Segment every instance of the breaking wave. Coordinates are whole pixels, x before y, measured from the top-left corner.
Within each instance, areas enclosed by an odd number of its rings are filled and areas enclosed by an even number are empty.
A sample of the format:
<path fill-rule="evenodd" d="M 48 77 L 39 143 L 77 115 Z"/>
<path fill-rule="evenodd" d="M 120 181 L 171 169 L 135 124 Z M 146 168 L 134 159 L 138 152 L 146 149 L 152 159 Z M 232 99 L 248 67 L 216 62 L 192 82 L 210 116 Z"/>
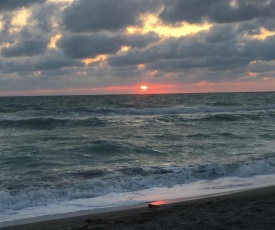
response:
<path fill-rule="evenodd" d="M 226 177 L 250 177 L 256 175 L 266 175 L 275 173 L 275 158 L 274 154 L 270 154 L 266 159 L 254 159 L 244 162 L 235 162 L 224 164 L 212 163 L 201 165 L 195 165 L 186 167 L 159 167 L 145 168 L 141 167 L 117 169 L 112 171 L 108 170 L 91 170 L 75 172 L 71 172 L 65 175 L 64 172 L 59 175 L 52 178 L 52 183 L 40 183 L 22 189 L 23 186 L 15 185 L 11 188 L 1 188 L 0 193 L 0 213 L 6 210 L 18 210 L 30 207 L 45 205 L 52 203 L 66 201 L 76 199 L 89 198 L 101 196 L 112 193 L 118 193 L 138 191 L 155 187 L 172 187 L 181 184 L 185 184 L 199 180 L 209 180 Z M 64 183 L 55 183 L 54 178 Z"/>

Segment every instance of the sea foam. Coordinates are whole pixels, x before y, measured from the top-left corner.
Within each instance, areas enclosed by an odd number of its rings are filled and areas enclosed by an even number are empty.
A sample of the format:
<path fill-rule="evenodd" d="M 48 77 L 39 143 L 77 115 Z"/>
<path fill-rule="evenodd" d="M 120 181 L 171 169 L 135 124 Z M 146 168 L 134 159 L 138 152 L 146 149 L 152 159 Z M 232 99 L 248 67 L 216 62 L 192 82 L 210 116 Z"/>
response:
<path fill-rule="evenodd" d="M 15 186 L 13 191 L 5 189 L 0 191 L 0 213 L 4 213 L 8 210 L 20 210 L 33 207 L 52 204 L 58 202 L 64 202 L 77 199 L 85 199 L 106 196 L 107 194 L 118 193 L 136 192 L 152 188 L 173 187 L 179 185 L 187 185 L 196 181 L 205 180 L 211 181 L 220 178 L 234 177 L 237 178 L 249 178 L 256 175 L 264 175 L 275 174 L 275 157 L 272 155 L 265 159 L 256 159 L 245 162 L 219 163 L 212 163 L 201 165 L 195 165 L 186 167 L 158 167 L 146 168 L 140 167 L 101 171 L 98 177 L 83 180 L 79 180 L 80 174 L 84 179 L 86 174 L 92 174 L 88 171 L 75 175 L 71 174 L 70 182 L 63 186 L 55 187 L 55 182 L 46 186 L 27 187 L 24 189 L 17 190 Z"/>

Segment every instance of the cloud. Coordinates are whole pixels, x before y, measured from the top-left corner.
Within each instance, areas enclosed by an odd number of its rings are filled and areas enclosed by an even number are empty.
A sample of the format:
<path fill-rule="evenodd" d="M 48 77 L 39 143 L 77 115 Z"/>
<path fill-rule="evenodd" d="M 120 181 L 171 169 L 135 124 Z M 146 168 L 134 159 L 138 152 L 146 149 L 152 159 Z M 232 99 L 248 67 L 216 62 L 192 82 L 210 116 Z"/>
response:
<path fill-rule="evenodd" d="M 55 54 L 48 54 L 48 58 L 47 56 L 41 56 L 34 59 L 27 57 L 23 59 L 15 59 L 7 61 L 1 61 L 0 68 L 1 73 L 17 73 L 21 74 L 22 73 L 29 74 L 35 71 L 50 71 L 54 70 L 55 71 L 64 69 L 62 68 L 79 67 L 83 67 L 83 63 L 81 61 L 64 58 L 61 53 L 55 52 L 53 53 Z"/>
<path fill-rule="evenodd" d="M 202 82 L 217 84 L 222 82 L 239 81 L 249 81 L 274 78 L 275 74 L 275 0 L 127 0 L 76 0 L 72 1 L 50 0 L 0 0 L 0 85 L 1 91 L 30 90 L 37 93 L 41 89 L 51 92 L 65 91 L 67 87 L 77 92 L 77 88 L 94 88 L 120 86 L 126 85 L 130 88 L 143 82 L 150 84 L 173 85 L 179 85 L 191 82 L 194 86 Z M 201 89 L 206 85 L 200 84 Z"/>
<path fill-rule="evenodd" d="M 159 40 L 159 36 L 154 33 L 149 33 L 145 35 L 118 35 L 96 34 L 90 34 L 70 35 L 64 36 L 58 41 L 58 45 L 64 52 L 67 57 L 80 59 L 83 58 L 91 58 L 96 56 L 100 54 L 113 54 L 119 51 L 122 46 L 128 46 L 141 48 L 146 46 L 151 43 Z"/>
<path fill-rule="evenodd" d="M 166 2 L 165 7 L 160 14 L 161 19 L 168 23 L 174 23 L 178 22 L 185 21 L 192 23 L 200 23 L 204 21 L 208 21 L 218 23 L 230 23 L 246 21 L 251 20 L 257 18 L 275 18 L 275 1 L 261 0 L 262 1 L 254 0 L 213 0 L 209 1 L 193 0 L 171 0 L 168 2 Z"/>
<path fill-rule="evenodd" d="M 37 70 L 56 70 L 61 69 L 65 67 L 72 67 L 74 66 L 83 67 L 83 63 L 79 61 L 70 59 L 61 59 L 53 58 L 49 58 L 45 60 L 41 60 L 35 63 L 34 68 Z"/>
<path fill-rule="evenodd" d="M 267 61 L 275 59 L 275 54 L 274 50 L 275 44 L 275 36 L 270 36 L 263 40 L 251 39 L 245 38 L 244 34 L 246 31 L 242 28 L 231 25 L 223 25 L 219 26 L 214 26 L 207 32 L 202 32 L 196 35 L 192 35 L 176 38 L 167 39 L 158 43 L 142 49 L 134 49 L 124 54 L 110 57 L 107 61 L 112 66 L 121 66 L 147 64 L 147 68 L 151 69 L 162 70 L 167 72 L 180 71 L 184 71 L 187 69 L 200 69 L 204 68 L 212 70 L 231 70 L 242 67 L 246 67 L 252 60 L 262 60 Z"/>
<path fill-rule="evenodd" d="M 11 11 L 21 7 L 27 7 L 33 4 L 37 3 L 41 4 L 46 2 L 46 0 L 1 0 L 0 3 L 0 11 Z"/>
<path fill-rule="evenodd" d="M 112 31 L 121 29 L 126 27 L 130 25 L 134 25 L 140 23 L 139 18 L 140 14 L 147 12 L 154 11 L 160 7 L 160 1 L 156 0 L 99 0 L 77 0 L 79 1 L 74 1 L 74 3 L 64 11 L 63 17 L 66 30 L 73 32 L 93 32 L 103 30 L 110 30 Z"/>
<path fill-rule="evenodd" d="M 61 14 L 60 16 L 63 7 L 66 6 L 64 3 L 60 3 L 57 2 L 53 3 L 49 3 L 38 5 L 32 9 L 32 14 L 30 19 L 28 20 L 35 23 L 37 27 L 46 32 L 49 33 L 53 32 L 61 23 Z"/>
<path fill-rule="evenodd" d="M 9 57 L 28 56 L 34 56 L 39 55 L 44 53 L 47 47 L 48 41 L 45 39 L 41 38 L 37 38 L 35 39 L 25 40 L 15 44 L 16 45 L 11 46 L 7 48 L 3 48 L 1 52 L 1 55 L 4 57 Z"/>

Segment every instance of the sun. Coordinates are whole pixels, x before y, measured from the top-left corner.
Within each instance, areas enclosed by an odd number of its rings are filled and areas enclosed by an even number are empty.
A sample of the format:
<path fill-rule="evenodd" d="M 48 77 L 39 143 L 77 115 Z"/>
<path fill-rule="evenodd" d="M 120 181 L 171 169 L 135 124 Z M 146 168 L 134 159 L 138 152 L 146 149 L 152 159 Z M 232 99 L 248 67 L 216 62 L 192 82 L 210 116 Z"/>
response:
<path fill-rule="evenodd" d="M 149 86 L 143 85 L 140 86 L 141 91 L 147 91 L 148 87 Z"/>

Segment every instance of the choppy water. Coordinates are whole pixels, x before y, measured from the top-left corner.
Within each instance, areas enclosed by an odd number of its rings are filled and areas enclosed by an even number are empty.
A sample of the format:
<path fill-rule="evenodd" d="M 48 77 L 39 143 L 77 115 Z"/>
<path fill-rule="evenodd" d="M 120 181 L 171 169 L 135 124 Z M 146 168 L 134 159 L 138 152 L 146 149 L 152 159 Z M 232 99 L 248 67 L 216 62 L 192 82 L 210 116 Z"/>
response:
<path fill-rule="evenodd" d="M 61 212 L 88 208 L 130 204 L 142 201 L 137 197 L 142 194 L 144 202 L 154 197 L 151 193 L 156 188 L 163 191 L 206 181 L 208 183 L 222 181 L 223 187 L 233 189 L 247 184 L 258 185 L 259 181 L 250 182 L 260 174 L 272 182 L 275 171 L 275 93 L 220 93 L 214 94 L 137 95 L 81 96 L 35 97 L 0 97 L 0 221 L 33 216 L 34 210 L 37 215 L 48 214 L 53 211 L 42 211 L 44 207 L 64 206 Z M 120 197 L 118 203 L 113 204 L 114 197 Z M 242 181 L 240 185 L 227 178 Z M 76 208 L 68 210 L 68 203 Z M 177 195 L 185 196 L 184 192 Z"/>

